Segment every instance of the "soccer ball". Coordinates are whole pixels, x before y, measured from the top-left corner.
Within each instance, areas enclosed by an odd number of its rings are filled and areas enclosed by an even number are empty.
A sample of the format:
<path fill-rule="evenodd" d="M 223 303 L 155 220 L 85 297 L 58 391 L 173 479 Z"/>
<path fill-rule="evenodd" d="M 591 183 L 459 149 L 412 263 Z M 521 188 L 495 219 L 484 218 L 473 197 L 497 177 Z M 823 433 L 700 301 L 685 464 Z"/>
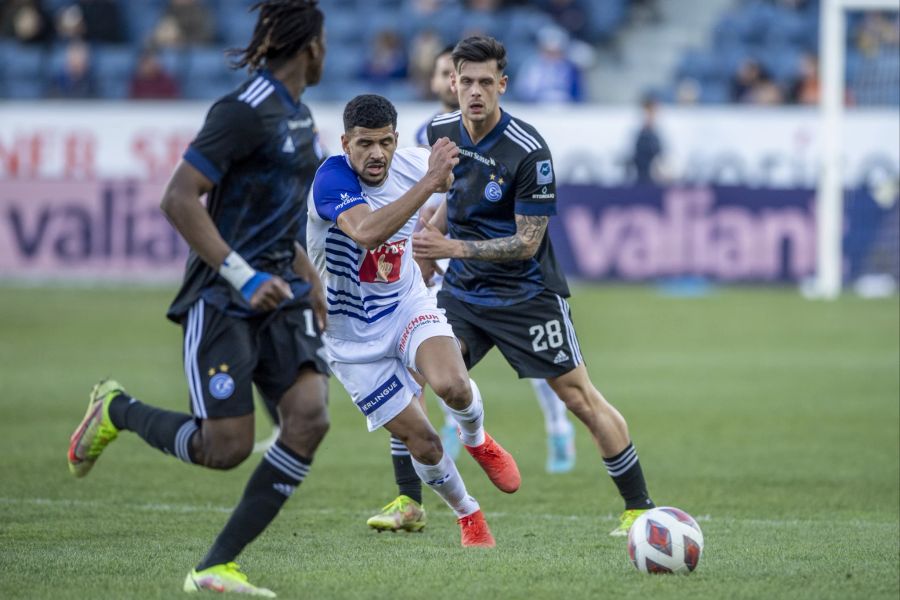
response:
<path fill-rule="evenodd" d="M 678 508 L 668 507 L 657 507 L 640 515 L 629 530 L 628 541 L 628 554 L 631 561 L 639 571 L 646 573 L 674 573 L 687 575 L 695 570 L 698 565 L 704 545 L 704 538 L 699 526 L 691 516 Z"/>

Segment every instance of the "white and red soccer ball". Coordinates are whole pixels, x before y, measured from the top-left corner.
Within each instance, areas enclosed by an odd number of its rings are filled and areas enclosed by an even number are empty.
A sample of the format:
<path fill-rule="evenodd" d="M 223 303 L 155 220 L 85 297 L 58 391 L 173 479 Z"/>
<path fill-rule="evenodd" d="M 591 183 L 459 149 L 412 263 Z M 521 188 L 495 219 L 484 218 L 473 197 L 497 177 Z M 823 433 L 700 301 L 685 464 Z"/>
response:
<path fill-rule="evenodd" d="M 689 574 L 697 568 L 703 550 L 704 542 L 702 531 L 694 519 L 687 513 L 677 508 L 669 507 L 658 507 L 647 511 L 637 518 L 629 531 L 628 540 L 628 556 L 637 569 L 645 573 L 666 573 Z"/>

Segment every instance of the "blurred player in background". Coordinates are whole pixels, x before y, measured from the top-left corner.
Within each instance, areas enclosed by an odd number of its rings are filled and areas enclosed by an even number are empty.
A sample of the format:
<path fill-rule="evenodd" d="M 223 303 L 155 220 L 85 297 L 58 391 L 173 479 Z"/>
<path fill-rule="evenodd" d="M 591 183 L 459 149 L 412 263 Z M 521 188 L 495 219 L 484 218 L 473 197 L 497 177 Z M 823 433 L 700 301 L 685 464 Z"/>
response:
<path fill-rule="evenodd" d="M 252 387 L 255 383 L 268 398 L 277 398 L 282 432 L 251 476 L 236 508 L 204 559 L 187 575 L 183 591 L 215 590 L 275 597 L 270 590 L 252 585 L 234 562 L 238 554 L 266 528 L 309 472 L 314 453 L 328 429 L 326 365 L 319 355 L 326 314 L 322 287 L 314 268 L 295 240 L 319 158 L 311 113 L 299 100 L 305 88 L 321 80 L 325 49 L 323 17 L 314 0 L 266 0 L 254 6 L 259 12 L 252 39 L 239 54 L 236 66 L 249 68 L 256 73 L 238 89 L 215 102 L 164 192 L 161 209 L 192 248 L 183 283 L 167 315 L 184 328 L 184 365 L 188 383 L 192 415 L 165 410 L 139 402 L 113 380 L 102 381 L 92 391 L 87 415 L 72 436 L 68 457 L 70 469 L 79 478 L 87 474 L 105 447 L 122 431 L 134 431 L 150 445 L 189 463 L 216 469 L 232 469 L 251 454 L 254 432 Z M 302 278 L 291 268 L 296 258 Z M 207 195 L 206 208 L 199 200 Z"/>
<path fill-rule="evenodd" d="M 556 212 L 555 183 L 550 149 L 535 129 L 500 109 L 499 99 L 507 87 L 505 47 L 491 37 L 470 37 L 460 42 L 453 51 L 454 83 L 462 110 L 435 118 L 427 129 L 430 142 L 447 137 L 459 145 L 460 161 L 454 171 L 455 181 L 435 216 L 414 238 L 413 248 L 417 260 L 451 259 L 438 300 L 462 345 L 467 367 L 472 368 L 495 344 L 520 377 L 544 378 L 573 413 L 588 427 L 600 450 L 605 465 L 625 501 L 625 510 L 611 535 L 624 537 L 636 517 L 654 505 L 648 494 L 640 464 L 622 415 L 606 401 L 590 380 L 580 352 L 567 301 L 568 286 L 554 256 L 551 242 L 546 233 L 549 217 Z"/>
<path fill-rule="evenodd" d="M 521 485 L 516 461 L 483 430 L 483 405 L 477 386 L 468 376 L 456 339 L 433 296 L 429 295 L 409 247 L 419 209 L 432 194 L 448 190 L 458 158 L 456 145 L 446 139 L 435 140 L 431 153 L 421 148 L 397 149 L 396 110 L 388 100 L 378 95 L 361 95 L 348 102 L 344 111 L 343 155 L 331 156 L 316 173 L 309 213 L 307 245 L 312 259 L 326 284 L 329 321 L 324 337 L 330 367 L 367 420 L 369 432 L 383 426 L 409 453 L 416 474 L 444 500 L 457 516 L 463 546 L 494 546 L 494 540 L 477 502 L 468 494 L 453 459 L 442 450 L 441 442 L 417 400 L 422 390 L 409 371 L 418 373 L 444 402 L 448 404 L 460 430 L 463 444 L 499 489 L 512 494 Z M 403 496 L 407 501 L 398 513 L 396 527 L 416 531 L 426 525 L 420 499 Z"/>

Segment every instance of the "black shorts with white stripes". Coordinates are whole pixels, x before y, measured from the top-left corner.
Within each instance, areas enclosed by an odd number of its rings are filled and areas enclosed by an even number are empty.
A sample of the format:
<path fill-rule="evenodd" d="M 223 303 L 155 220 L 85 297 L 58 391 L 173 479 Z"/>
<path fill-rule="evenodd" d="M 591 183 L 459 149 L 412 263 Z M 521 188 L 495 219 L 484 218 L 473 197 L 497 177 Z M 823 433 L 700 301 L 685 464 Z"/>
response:
<path fill-rule="evenodd" d="M 227 315 L 201 299 L 192 305 L 184 322 L 184 365 L 188 383 L 191 411 L 194 416 L 202 419 L 242 416 L 254 411 L 252 388 L 254 383 L 266 399 L 279 399 L 294 384 L 302 367 L 309 366 L 321 373 L 328 373 L 319 330 L 309 305 L 301 301 L 271 313 L 247 319 Z"/>
<path fill-rule="evenodd" d="M 441 290 L 437 297 L 439 307 L 443 308 L 456 336 L 465 343 L 466 351 L 464 358 L 467 368 L 471 369 L 483 358 L 492 347 L 496 346 L 521 378 L 547 378 L 559 376 L 573 370 L 582 360 L 569 306 L 565 299 L 555 293 L 545 290 L 535 297 L 515 305 L 491 307 L 473 304 L 461 301 L 446 290 Z"/>

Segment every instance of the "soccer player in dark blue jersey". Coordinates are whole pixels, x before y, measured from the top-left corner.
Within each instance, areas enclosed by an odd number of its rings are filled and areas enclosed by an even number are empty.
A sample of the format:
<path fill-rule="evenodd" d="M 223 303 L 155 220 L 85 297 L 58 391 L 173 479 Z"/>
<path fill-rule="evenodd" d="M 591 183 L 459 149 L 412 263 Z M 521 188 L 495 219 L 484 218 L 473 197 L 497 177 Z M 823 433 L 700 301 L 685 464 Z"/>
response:
<path fill-rule="evenodd" d="M 238 53 L 237 67 L 248 67 L 254 74 L 234 92 L 216 100 L 165 190 L 161 209 L 191 247 L 184 282 L 167 314 L 184 329 L 184 366 L 188 383 L 191 414 L 158 409 L 137 400 L 111 379 L 94 386 L 86 416 L 73 435 L 68 455 L 70 469 L 78 478 L 86 475 L 106 446 L 122 431 L 133 431 L 152 446 L 183 461 L 213 469 L 233 469 L 252 452 L 254 429 L 252 386 L 256 385 L 266 397 L 277 399 L 282 428 L 279 437 L 253 473 L 234 512 L 208 552 L 184 582 L 184 591 L 215 590 L 274 597 L 271 591 L 251 584 L 233 561 L 240 552 L 265 529 L 308 473 L 313 456 L 328 428 L 326 366 L 320 355 L 326 307 L 319 277 L 296 240 L 310 187 L 321 158 L 311 113 L 299 100 L 303 90 L 321 79 L 325 49 L 323 17 L 314 0 L 266 0 L 253 6 L 259 13 L 251 42 Z"/>
<path fill-rule="evenodd" d="M 499 98 L 507 89 L 506 52 L 502 44 L 490 37 L 470 37 L 458 43 L 453 52 L 454 82 L 461 111 L 436 117 L 427 130 L 430 142 L 446 136 L 458 145 L 460 161 L 454 170 L 455 179 L 446 200 L 426 227 L 414 236 L 413 247 L 417 260 L 451 259 L 438 300 L 463 347 L 463 355 L 470 369 L 495 345 L 521 377 L 545 379 L 569 409 L 587 426 L 599 446 L 606 467 L 625 501 L 625 510 L 611 535 L 624 536 L 641 511 L 654 507 L 624 418 L 605 399 L 591 381 L 581 355 L 566 298 L 570 294 L 546 231 L 549 217 L 556 212 L 555 180 L 550 149 L 535 128 L 500 109 Z"/>

